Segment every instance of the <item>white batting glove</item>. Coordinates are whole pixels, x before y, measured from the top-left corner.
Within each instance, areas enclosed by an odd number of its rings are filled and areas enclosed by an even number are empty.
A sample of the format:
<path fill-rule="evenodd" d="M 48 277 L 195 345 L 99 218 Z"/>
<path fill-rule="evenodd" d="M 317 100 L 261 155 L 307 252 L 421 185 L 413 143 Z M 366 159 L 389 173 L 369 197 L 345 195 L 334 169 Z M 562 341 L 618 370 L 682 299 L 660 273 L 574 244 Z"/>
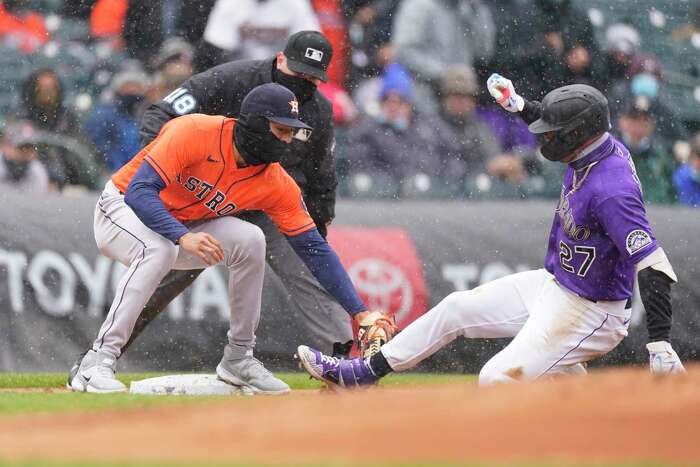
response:
<path fill-rule="evenodd" d="M 496 101 L 499 104 L 506 110 L 510 112 L 518 112 L 523 110 L 524 106 L 524 99 L 516 93 L 511 80 L 494 73 L 487 79 L 487 88 L 489 92 Z"/>
<path fill-rule="evenodd" d="M 646 344 L 646 346 L 650 356 L 650 369 L 651 373 L 657 375 L 680 374 L 687 373 L 681 361 L 669 342 L 665 341 L 657 341 Z"/>

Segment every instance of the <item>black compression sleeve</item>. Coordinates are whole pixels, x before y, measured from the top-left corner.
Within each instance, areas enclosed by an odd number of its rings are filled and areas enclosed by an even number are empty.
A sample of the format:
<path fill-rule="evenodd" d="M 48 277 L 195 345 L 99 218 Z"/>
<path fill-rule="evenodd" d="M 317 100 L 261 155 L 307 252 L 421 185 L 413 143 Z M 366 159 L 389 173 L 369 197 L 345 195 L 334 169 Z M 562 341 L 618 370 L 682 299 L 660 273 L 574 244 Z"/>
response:
<path fill-rule="evenodd" d="M 651 268 L 645 268 L 638 272 L 638 279 L 641 298 L 646 312 L 647 327 L 650 342 L 659 341 L 670 341 L 670 333 L 672 321 L 671 294 L 671 286 L 672 280 L 665 274 Z"/>
<path fill-rule="evenodd" d="M 529 124 L 540 118 L 542 111 L 542 107 L 539 101 L 531 101 L 525 100 L 523 110 L 519 114 L 524 121 Z"/>

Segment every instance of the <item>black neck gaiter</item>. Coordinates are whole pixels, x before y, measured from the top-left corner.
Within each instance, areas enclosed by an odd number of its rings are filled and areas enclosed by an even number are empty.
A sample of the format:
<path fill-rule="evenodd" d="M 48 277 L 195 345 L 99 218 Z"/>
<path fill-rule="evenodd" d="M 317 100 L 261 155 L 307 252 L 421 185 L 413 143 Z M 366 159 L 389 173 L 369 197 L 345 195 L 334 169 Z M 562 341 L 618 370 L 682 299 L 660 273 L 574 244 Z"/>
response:
<path fill-rule="evenodd" d="M 288 75 L 275 68 L 273 69 L 273 78 L 275 82 L 286 87 L 293 92 L 300 103 L 303 103 L 311 99 L 317 88 L 313 83 L 303 78 Z"/>
<path fill-rule="evenodd" d="M 270 130 L 268 121 L 263 117 L 255 117 L 249 118 L 242 116 L 239 120 L 234 129 L 234 143 L 237 149 L 245 161 L 249 165 L 258 165 L 279 162 L 283 152 L 287 149 L 287 144 L 277 138 Z"/>

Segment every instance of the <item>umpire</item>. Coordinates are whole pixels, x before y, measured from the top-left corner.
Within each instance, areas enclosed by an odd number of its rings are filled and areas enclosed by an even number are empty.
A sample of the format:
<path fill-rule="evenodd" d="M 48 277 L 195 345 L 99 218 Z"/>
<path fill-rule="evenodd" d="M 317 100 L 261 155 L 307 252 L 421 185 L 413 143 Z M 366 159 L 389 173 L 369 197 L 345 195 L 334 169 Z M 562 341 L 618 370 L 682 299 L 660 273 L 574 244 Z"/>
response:
<path fill-rule="evenodd" d="M 290 36 L 284 50 L 269 59 L 234 61 L 217 66 L 191 77 L 161 101 L 155 103 L 148 108 L 142 119 L 141 138 L 142 147 L 154 139 L 164 124 L 181 115 L 193 113 L 238 117 L 243 97 L 256 86 L 271 82 L 279 83 L 294 92 L 299 103 L 299 118 L 311 127 L 314 131 L 300 130 L 281 157 L 281 164 L 301 188 L 307 208 L 322 236 L 326 236 L 328 226 L 334 218 L 336 181 L 334 154 L 334 137 L 331 103 L 316 90 L 318 83 L 327 81 L 327 69 L 333 53 L 331 43 L 318 31 L 302 31 Z M 250 212 L 244 219 L 259 226 L 265 234 L 267 242 L 267 263 L 285 286 L 305 323 L 322 347 L 336 354 L 347 354 L 353 341 L 349 316 L 314 278 L 267 216 L 259 212 Z M 201 271 L 170 271 L 142 312 L 127 347 L 154 318 L 165 309 L 168 303 L 193 282 Z"/>

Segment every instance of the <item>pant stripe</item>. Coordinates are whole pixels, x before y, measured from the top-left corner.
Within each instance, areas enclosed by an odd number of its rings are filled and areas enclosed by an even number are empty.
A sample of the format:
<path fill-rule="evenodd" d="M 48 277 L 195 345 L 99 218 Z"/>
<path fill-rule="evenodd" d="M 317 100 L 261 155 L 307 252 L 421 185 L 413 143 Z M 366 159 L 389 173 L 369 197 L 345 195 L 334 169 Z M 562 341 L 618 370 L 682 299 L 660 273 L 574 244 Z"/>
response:
<path fill-rule="evenodd" d="M 591 333 L 580 340 L 578 344 L 567 352 L 553 364 L 538 376 L 538 378 L 550 371 L 553 368 L 562 360 L 568 355 L 579 347 L 580 347 L 583 342 L 587 339 L 593 336 L 596 332 L 602 328 L 607 321 L 610 315 L 606 313 L 606 317 L 598 327 L 594 329 Z"/>
<path fill-rule="evenodd" d="M 107 329 L 102 333 L 102 337 L 100 338 L 100 344 L 97 350 L 99 350 L 103 345 L 105 336 L 111 329 L 115 321 L 117 312 L 123 300 L 125 291 L 129 282 L 145 257 L 146 244 L 135 235 L 115 222 L 106 212 L 101 204 L 102 198 L 101 198 L 98 206 L 103 215 L 114 225 L 128 234 L 142 244 L 143 248 L 141 253 L 141 257 L 138 262 L 131 275 L 127 280 L 122 290 L 122 294 L 114 310 L 111 322 Z"/>

